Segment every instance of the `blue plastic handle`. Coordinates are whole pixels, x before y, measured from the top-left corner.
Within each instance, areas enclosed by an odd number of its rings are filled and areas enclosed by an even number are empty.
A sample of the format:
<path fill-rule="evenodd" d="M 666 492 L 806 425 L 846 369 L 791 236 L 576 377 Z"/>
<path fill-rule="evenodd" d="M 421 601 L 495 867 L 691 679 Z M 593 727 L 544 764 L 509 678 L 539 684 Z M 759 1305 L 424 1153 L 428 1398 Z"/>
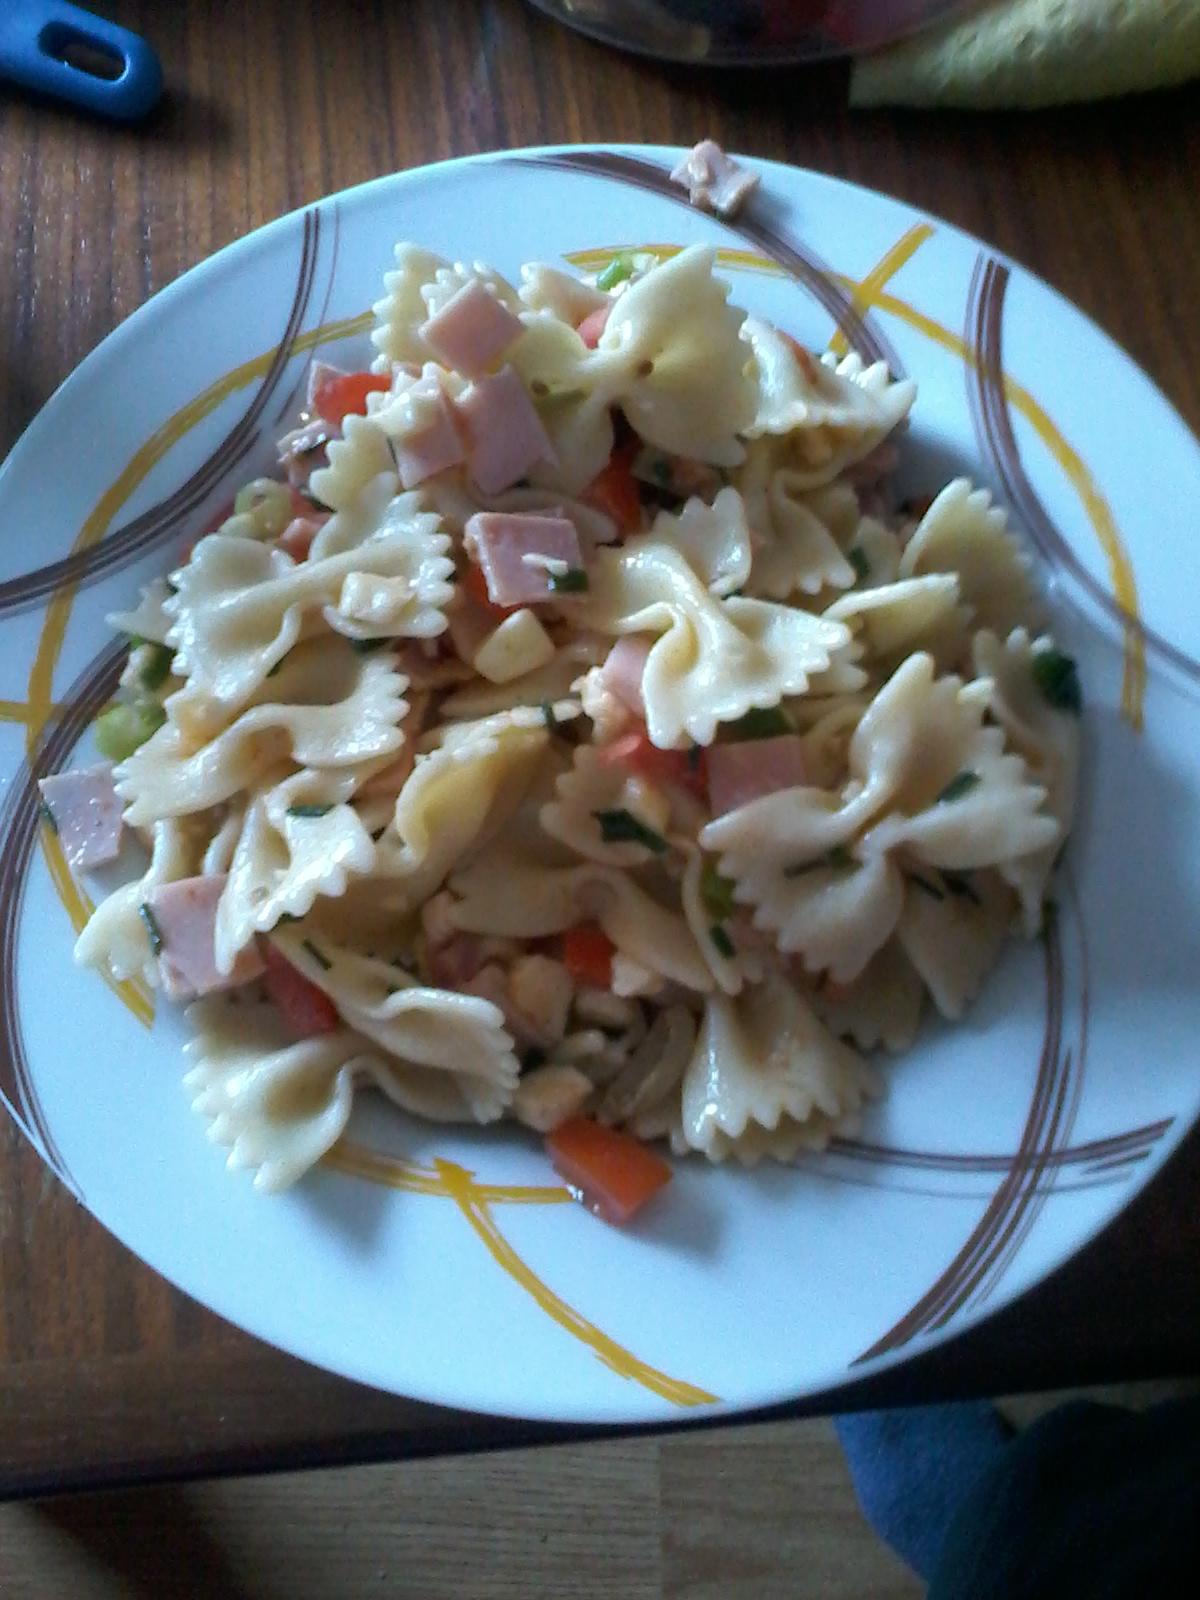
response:
<path fill-rule="evenodd" d="M 65 0 L 0 0 L 0 77 L 117 121 L 135 121 L 146 115 L 159 100 L 162 89 L 162 68 L 157 54 L 142 37 Z M 121 69 L 110 79 L 72 64 L 66 57 L 72 47 L 90 49 L 114 60 Z"/>

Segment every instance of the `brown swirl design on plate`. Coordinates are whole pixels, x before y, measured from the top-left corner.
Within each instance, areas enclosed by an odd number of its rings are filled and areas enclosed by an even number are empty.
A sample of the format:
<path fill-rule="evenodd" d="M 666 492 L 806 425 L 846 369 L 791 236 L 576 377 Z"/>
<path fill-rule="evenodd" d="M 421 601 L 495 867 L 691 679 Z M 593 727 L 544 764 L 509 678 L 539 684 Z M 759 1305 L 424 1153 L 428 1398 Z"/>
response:
<path fill-rule="evenodd" d="M 125 641 L 115 640 L 92 661 L 68 691 L 60 714 L 48 724 L 32 756 L 15 774 L 0 810 L 0 1097 L 50 1167 L 78 1199 L 83 1200 L 47 1123 L 30 1071 L 21 1027 L 17 962 L 19 931 L 29 870 L 40 824 L 40 799 L 36 780 L 62 770 L 84 731 L 115 692 L 127 652 Z"/>
<path fill-rule="evenodd" d="M 1038 551 L 1049 566 L 1068 574 L 1105 616 L 1126 631 L 1137 647 L 1137 660 L 1146 648 L 1178 670 L 1192 685 L 1200 685 L 1200 660 L 1172 643 L 1114 597 L 1087 568 L 1045 509 L 1025 470 L 1013 426 L 1003 368 L 1003 322 L 1005 302 L 1011 276 L 1009 267 L 995 258 L 980 256 L 976 262 L 969 291 L 965 338 L 972 359 L 967 362 L 968 397 L 979 442 L 1011 505 L 1019 514 Z"/>
<path fill-rule="evenodd" d="M 762 216 L 762 202 L 756 194 L 737 217 L 713 219 L 754 245 L 807 289 L 834 321 L 851 348 L 869 365 L 883 360 L 894 378 L 905 377 L 902 362 L 881 333 L 860 313 L 829 267 L 818 257 L 779 232 Z M 547 166 L 569 171 L 587 173 L 640 188 L 686 208 L 691 207 L 686 192 L 671 180 L 669 170 L 637 156 L 586 149 L 507 156 L 502 159 L 517 165 Z"/>
<path fill-rule="evenodd" d="M 269 368 L 244 413 L 210 455 L 175 492 L 88 549 L 74 553 L 0 584 L 0 614 L 18 611 L 68 585 L 89 586 L 110 573 L 122 569 L 178 532 L 184 519 L 193 513 L 257 444 L 264 417 L 290 361 L 312 297 L 322 227 L 320 210 L 313 208 L 304 213 L 298 278 L 283 333 Z M 286 413 L 295 394 L 295 385 L 274 418 Z"/>

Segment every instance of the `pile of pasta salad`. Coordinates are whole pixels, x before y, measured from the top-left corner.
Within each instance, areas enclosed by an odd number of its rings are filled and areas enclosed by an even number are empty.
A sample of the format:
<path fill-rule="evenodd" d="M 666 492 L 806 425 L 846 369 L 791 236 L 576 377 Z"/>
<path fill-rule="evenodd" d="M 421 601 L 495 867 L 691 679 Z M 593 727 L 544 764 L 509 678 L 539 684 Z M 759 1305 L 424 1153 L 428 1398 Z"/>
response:
<path fill-rule="evenodd" d="M 813 355 L 782 330 L 731 305 L 711 248 L 617 256 L 591 279 L 529 264 L 516 287 L 484 266 L 454 264 L 402 243 L 378 304 L 369 372 L 312 364 L 304 414 L 280 443 L 278 476 L 251 481 L 212 531 L 114 623 L 131 639 L 120 698 L 95 729 L 105 764 L 43 780 L 44 807 L 74 868 L 112 861 L 130 833 L 149 850 L 144 872 L 101 901 L 77 943 L 81 963 L 188 1003 L 187 1089 L 213 1136 L 265 1191 L 291 1185 L 334 1145 L 365 1088 L 432 1122 L 519 1123 L 545 1137 L 555 1165 L 604 1216 L 624 1222 L 671 1174 L 655 1145 L 721 1162 L 787 1161 L 853 1133 L 882 1081 L 867 1056 L 908 1049 L 927 1010 L 960 1019 L 1011 935 L 1035 936 L 1075 801 L 1080 695 L 1074 664 L 1043 631 L 1026 561 L 989 493 L 960 478 L 923 503 L 895 504 L 892 483 L 916 386 L 854 356 Z"/>

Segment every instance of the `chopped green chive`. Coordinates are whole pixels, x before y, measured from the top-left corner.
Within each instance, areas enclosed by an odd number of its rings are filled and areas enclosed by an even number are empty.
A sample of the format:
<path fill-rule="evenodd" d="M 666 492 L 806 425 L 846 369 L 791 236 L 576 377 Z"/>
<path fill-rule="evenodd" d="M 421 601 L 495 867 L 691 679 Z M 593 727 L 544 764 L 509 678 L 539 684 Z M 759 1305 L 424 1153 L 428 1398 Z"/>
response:
<path fill-rule="evenodd" d="M 378 638 L 366 638 L 362 639 L 352 638 L 348 640 L 352 649 L 361 654 L 369 654 L 394 642 L 390 637 L 380 637 Z"/>
<path fill-rule="evenodd" d="M 142 686 L 148 690 L 158 689 L 164 683 L 170 672 L 174 654 L 166 645 L 146 643 L 146 648 L 151 652 L 138 674 Z"/>
<path fill-rule="evenodd" d="M 333 808 L 331 804 L 299 804 L 288 807 L 287 816 L 302 819 L 314 819 L 322 817 L 329 813 Z"/>
<path fill-rule="evenodd" d="M 548 574 L 548 588 L 555 593 L 585 593 L 590 587 L 587 573 L 581 568 L 569 567 L 565 572 Z"/>
<path fill-rule="evenodd" d="M 607 264 L 595 280 L 597 288 L 607 293 L 632 276 L 634 269 L 634 258 L 627 252 L 618 252 Z"/>
<path fill-rule="evenodd" d="M 545 725 L 548 731 L 553 734 L 557 728 L 557 723 L 552 704 L 548 701 L 544 701 L 540 703 L 541 714 Z"/>
<path fill-rule="evenodd" d="M 726 959 L 732 959 L 735 955 L 735 947 L 726 929 L 718 923 L 709 928 L 710 939 L 717 951 Z"/>
<path fill-rule="evenodd" d="M 947 890 L 954 896 L 967 899 L 977 906 L 983 905 L 980 896 L 965 875 L 943 869 L 941 875 Z"/>
<path fill-rule="evenodd" d="M 965 770 L 956 775 L 937 796 L 936 803 L 940 804 L 957 801 L 973 790 L 980 782 L 979 776 L 975 771 Z"/>
<path fill-rule="evenodd" d="M 664 853 L 668 848 L 666 840 L 659 834 L 642 823 L 625 808 L 592 812 L 600 825 L 603 842 L 608 843 L 632 842 L 641 844 L 656 854 Z"/>
<path fill-rule="evenodd" d="M 854 546 L 846 554 L 846 559 L 855 572 L 858 581 L 862 581 L 868 577 L 870 569 L 867 556 L 860 546 Z"/>
<path fill-rule="evenodd" d="M 796 878 L 821 868 L 845 871 L 857 868 L 861 864 L 845 846 L 839 845 L 833 847 L 826 855 L 810 861 L 796 864 L 785 869 L 783 875 L 787 878 Z"/>
<path fill-rule="evenodd" d="M 115 762 L 125 761 L 166 722 L 166 712 L 158 701 L 146 700 L 133 703 L 120 703 L 111 707 L 98 718 L 95 725 L 97 746 L 105 757 Z"/>
<path fill-rule="evenodd" d="M 311 940 L 305 939 L 302 943 L 302 947 L 323 970 L 327 971 L 331 970 L 333 964 L 315 945 Z"/>
<path fill-rule="evenodd" d="M 780 705 L 769 708 L 752 708 L 741 717 L 723 725 L 728 736 L 735 740 L 741 741 L 770 738 L 794 732 L 794 722 Z"/>
<path fill-rule="evenodd" d="M 58 834 L 58 825 L 52 809 L 47 801 L 42 800 L 38 808 L 41 818 L 54 834 Z"/>
<path fill-rule="evenodd" d="M 164 948 L 164 940 L 156 918 L 151 908 L 147 902 L 142 902 L 139 907 L 139 914 L 147 930 L 152 953 L 156 956 L 160 955 Z"/>
<path fill-rule="evenodd" d="M 732 881 L 723 877 L 711 862 L 706 862 L 703 868 L 700 883 L 700 892 L 703 905 L 710 915 L 718 922 L 723 921 L 732 915 L 735 907 L 734 896 L 735 885 Z"/>
<path fill-rule="evenodd" d="M 938 887 L 929 880 L 916 873 L 909 873 L 905 876 L 913 885 L 935 900 L 944 901 L 946 896 Z"/>
<path fill-rule="evenodd" d="M 1069 656 L 1055 648 L 1035 652 L 1032 659 L 1032 671 L 1035 682 L 1044 699 L 1055 709 L 1079 716 L 1082 710 L 1082 692 L 1075 661 Z"/>

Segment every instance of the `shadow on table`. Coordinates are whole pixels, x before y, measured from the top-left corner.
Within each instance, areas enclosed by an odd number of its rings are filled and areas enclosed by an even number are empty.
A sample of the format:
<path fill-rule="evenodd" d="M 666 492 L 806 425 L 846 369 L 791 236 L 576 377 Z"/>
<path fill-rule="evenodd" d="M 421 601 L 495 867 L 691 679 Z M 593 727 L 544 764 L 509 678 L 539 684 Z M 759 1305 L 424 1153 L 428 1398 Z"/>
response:
<path fill-rule="evenodd" d="M 31 1513 L 51 1524 L 58 1534 L 76 1546 L 80 1554 L 113 1578 L 129 1600 L 160 1600 L 166 1593 L 174 1600 L 252 1600 L 228 1557 L 189 1501 L 186 1489 L 170 1487 L 152 1491 L 117 1491 L 100 1496 L 79 1496 L 35 1502 Z M 260 1591 L 253 1600 L 265 1600 Z"/>

